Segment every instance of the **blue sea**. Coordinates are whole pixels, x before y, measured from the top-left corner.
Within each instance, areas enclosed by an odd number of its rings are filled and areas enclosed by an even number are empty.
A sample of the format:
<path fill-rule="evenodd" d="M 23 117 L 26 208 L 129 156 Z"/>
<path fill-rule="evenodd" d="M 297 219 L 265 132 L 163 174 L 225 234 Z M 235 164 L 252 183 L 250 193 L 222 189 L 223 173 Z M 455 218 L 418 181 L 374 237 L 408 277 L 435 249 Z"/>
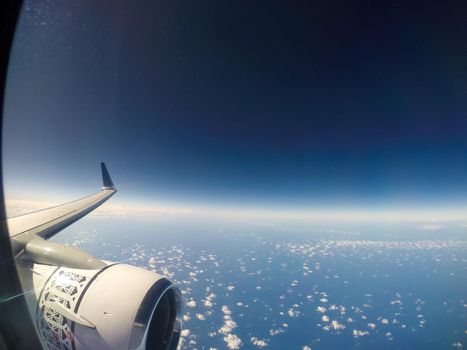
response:
<path fill-rule="evenodd" d="M 456 222 L 433 225 L 421 223 L 317 222 L 278 221 L 262 222 L 169 216 L 154 218 L 135 217 L 123 218 L 88 217 L 55 236 L 54 240 L 78 246 L 100 258 L 137 265 L 170 277 L 181 289 L 185 302 L 181 349 L 405 349 L 461 349 L 467 345 L 467 227 Z"/>

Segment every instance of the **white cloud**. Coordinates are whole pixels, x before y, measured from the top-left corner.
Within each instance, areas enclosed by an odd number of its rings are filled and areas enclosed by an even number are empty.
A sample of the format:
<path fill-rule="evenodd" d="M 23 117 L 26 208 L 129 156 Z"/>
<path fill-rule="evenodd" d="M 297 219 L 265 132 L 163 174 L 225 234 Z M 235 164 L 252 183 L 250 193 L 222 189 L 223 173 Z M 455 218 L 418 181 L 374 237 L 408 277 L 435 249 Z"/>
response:
<path fill-rule="evenodd" d="M 286 331 L 282 329 L 271 329 L 269 332 L 270 335 L 272 336 L 283 333 Z"/>
<path fill-rule="evenodd" d="M 263 339 L 259 339 L 255 337 L 253 337 L 250 339 L 253 344 L 254 345 L 261 348 L 265 347 L 269 344 Z"/>
<path fill-rule="evenodd" d="M 344 329 L 347 327 L 344 325 L 339 323 L 338 321 L 334 320 L 332 322 L 332 328 L 335 330 L 339 330 Z"/>
<path fill-rule="evenodd" d="M 187 300 L 186 305 L 191 308 L 192 308 L 196 306 L 197 304 L 195 300 L 192 299 L 188 301 Z"/>
<path fill-rule="evenodd" d="M 292 309 L 294 308 L 289 308 L 288 312 L 287 312 L 290 317 L 298 317 L 300 315 L 300 311 L 298 310 Z"/>
<path fill-rule="evenodd" d="M 152 269 L 156 268 L 156 259 L 154 257 L 150 257 L 150 259 L 148 261 L 148 266 L 151 270 Z"/>
<path fill-rule="evenodd" d="M 369 332 L 367 331 L 355 330 L 354 328 L 353 332 L 353 336 L 355 337 L 359 337 L 367 335 L 369 335 Z"/>
<path fill-rule="evenodd" d="M 223 305 L 221 309 L 224 314 L 226 315 L 230 315 L 231 313 L 231 311 L 227 305 Z"/>
<path fill-rule="evenodd" d="M 234 334 L 228 334 L 223 338 L 226 343 L 228 348 L 234 350 L 239 349 L 242 343 L 241 339 L 236 335 Z"/>

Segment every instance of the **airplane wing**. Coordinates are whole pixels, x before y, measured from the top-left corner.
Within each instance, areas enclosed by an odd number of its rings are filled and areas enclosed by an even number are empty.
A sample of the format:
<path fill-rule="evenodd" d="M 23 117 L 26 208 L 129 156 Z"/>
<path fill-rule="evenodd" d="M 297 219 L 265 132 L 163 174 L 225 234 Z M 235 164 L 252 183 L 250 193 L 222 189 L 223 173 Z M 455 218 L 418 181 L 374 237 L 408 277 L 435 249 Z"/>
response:
<path fill-rule="evenodd" d="M 14 217 L 7 220 L 7 223 L 10 237 L 25 243 L 37 236 L 44 239 L 48 239 L 57 233 L 97 208 L 117 192 L 106 167 L 105 163 L 101 163 L 103 186 L 100 192 L 65 204 L 41 210 L 31 213 Z"/>
<path fill-rule="evenodd" d="M 111 197 L 117 191 L 112 181 L 108 171 L 104 163 L 101 163 L 101 168 L 103 184 L 101 191 L 92 195 L 61 205 L 14 217 L 7 220 L 8 229 L 14 254 L 24 260 L 39 263 L 52 265 L 65 266 L 71 268 L 96 269 L 104 267 L 105 263 L 89 254 L 78 249 L 68 246 L 52 242 L 47 242 L 46 240 L 92 211 L 98 207 Z"/>

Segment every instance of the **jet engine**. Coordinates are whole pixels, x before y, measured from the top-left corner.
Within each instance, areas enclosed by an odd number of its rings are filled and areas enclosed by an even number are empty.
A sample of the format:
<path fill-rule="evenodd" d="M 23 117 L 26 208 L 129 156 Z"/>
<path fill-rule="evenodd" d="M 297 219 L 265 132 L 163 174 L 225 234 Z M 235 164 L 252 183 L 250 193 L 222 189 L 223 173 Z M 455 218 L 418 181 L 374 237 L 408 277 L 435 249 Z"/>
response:
<path fill-rule="evenodd" d="M 45 348 L 73 350 L 90 349 L 161 349 L 176 349 L 180 337 L 182 300 L 179 290 L 166 278 L 152 272 L 126 264 L 104 262 L 106 266 L 96 269 L 81 269 L 48 265 L 24 261 L 20 261 L 18 267 L 24 288 L 31 292 L 27 297 L 30 310 L 34 317 L 39 334 Z"/>
<path fill-rule="evenodd" d="M 105 164 L 101 162 L 102 184 L 101 192 L 67 203 L 7 219 L 12 248 L 16 259 L 18 271 L 30 312 L 44 347 L 55 350 L 81 350 L 88 349 L 111 350 L 134 350 L 138 349 L 173 350 L 177 347 L 181 330 L 182 297 L 178 289 L 166 278 L 152 272 L 126 264 L 103 261 L 79 249 L 47 240 L 52 236 L 97 208 L 115 194 L 116 190 Z"/>

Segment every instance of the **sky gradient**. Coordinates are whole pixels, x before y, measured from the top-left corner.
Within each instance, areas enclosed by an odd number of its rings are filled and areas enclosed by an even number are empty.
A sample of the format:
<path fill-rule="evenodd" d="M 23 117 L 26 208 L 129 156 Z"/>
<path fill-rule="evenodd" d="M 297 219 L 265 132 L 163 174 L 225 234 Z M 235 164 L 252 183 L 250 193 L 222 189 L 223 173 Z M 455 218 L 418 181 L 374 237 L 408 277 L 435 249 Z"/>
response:
<path fill-rule="evenodd" d="M 467 208 L 467 37 L 466 6 L 459 2 L 388 3 L 294 2 L 257 1 L 251 2 L 139 2 L 137 7 L 123 0 L 76 3 L 26 1 L 15 41 L 8 80 L 4 128 L 4 171 L 7 196 L 67 198 L 92 192 L 99 184 L 99 161 L 105 161 L 120 191 L 116 203 L 164 203 L 168 205 L 299 211 L 310 209 L 341 210 L 360 210 L 422 208 Z"/>

